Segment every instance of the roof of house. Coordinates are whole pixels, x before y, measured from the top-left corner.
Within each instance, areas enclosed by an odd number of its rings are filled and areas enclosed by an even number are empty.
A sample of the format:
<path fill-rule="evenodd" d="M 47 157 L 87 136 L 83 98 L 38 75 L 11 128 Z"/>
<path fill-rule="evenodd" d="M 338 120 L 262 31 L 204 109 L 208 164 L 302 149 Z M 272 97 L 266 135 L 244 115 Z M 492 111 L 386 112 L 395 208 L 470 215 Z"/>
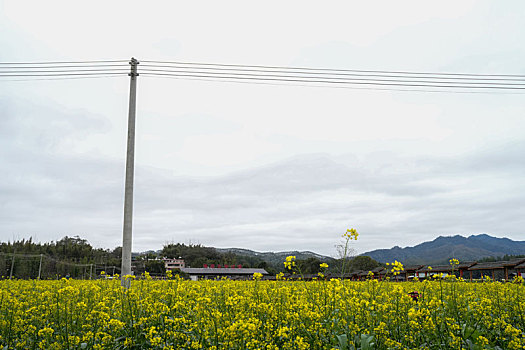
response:
<path fill-rule="evenodd" d="M 502 269 L 506 267 L 509 268 L 516 268 L 520 265 L 524 264 L 525 262 L 525 258 L 515 258 L 517 259 L 513 259 L 506 261 L 502 261 L 488 262 L 478 263 L 473 266 L 470 267 L 469 270 L 482 270 L 487 269 L 485 270 L 498 269 Z"/>
<path fill-rule="evenodd" d="M 489 270 L 500 269 L 504 269 L 506 261 L 499 261 L 495 262 L 489 262 L 479 263 L 474 265 L 467 269 L 470 271 L 475 270 Z"/>
<path fill-rule="evenodd" d="M 519 269 L 525 269 L 525 262 L 524 262 L 520 264 L 515 266 L 514 268 Z"/>
<path fill-rule="evenodd" d="M 424 266 L 417 270 L 418 273 L 427 272 L 446 272 L 451 271 L 451 266 L 449 265 L 435 265 L 433 266 Z"/>
<path fill-rule="evenodd" d="M 339 272 L 333 272 L 331 273 L 324 273 L 325 277 L 328 279 L 333 278 L 338 279 L 342 278 L 342 277 L 346 279 L 351 278 L 355 276 L 355 273 L 351 273 L 347 272 L 344 274 L 344 276 Z"/>
<path fill-rule="evenodd" d="M 359 276 L 364 272 L 365 272 L 364 270 L 356 270 L 358 271 L 354 271 L 349 273 L 345 273 L 345 276 L 346 278 L 348 274 L 348 277 L 355 277 Z M 368 271 L 366 271 L 366 272 L 367 275 Z"/>
<path fill-rule="evenodd" d="M 525 258 L 515 258 L 517 259 L 512 259 L 508 261 L 504 261 L 503 264 L 506 267 L 514 267 L 523 263 L 525 263 Z"/>
<path fill-rule="evenodd" d="M 405 265 L 403 271 L 401 271 L 402 273 L 409 272 L 415 272 L 424 266 L 425 265 L 407 265 L 406 267 Z"/>
<path fill-rule="evenodd" d="M 266 270 L 258 268 L 180 268 L 181 271 L 191 275 L 252 275 L 255 273 L 260 273 L 264 275 L 268 275 L 268 272 Z"/>
<path fill-rule="evenodd" d="M 427 266 L 423 266 L 419 269 L 416 271 L 421 273 L 426 272 L 451 272 L 453 268 L 456 271 L 463 269 L 468 269 L 473 266 L 477 264 L 476 262 L 463 262 L 461 263 L 453 266 L 449 264 L 450 265 L 443 265 Z"/>
<path fill-rule="evenodd" d="M 377 267 L 371 270 L 360 270 L 360 271 L 353 273 L 356 275 L 361 277 L 366 276 L 367 276 L 371 273 L 376 276 L 381 274 L 385 268 L 380 266 L 381 267 Z"/>
<path fill-rule="evenodd" d="M 458 266 L 457 264 L 456 269 L 467 269 L 479 263 L 474 261 L 472 262 L 461 262 Z"/>

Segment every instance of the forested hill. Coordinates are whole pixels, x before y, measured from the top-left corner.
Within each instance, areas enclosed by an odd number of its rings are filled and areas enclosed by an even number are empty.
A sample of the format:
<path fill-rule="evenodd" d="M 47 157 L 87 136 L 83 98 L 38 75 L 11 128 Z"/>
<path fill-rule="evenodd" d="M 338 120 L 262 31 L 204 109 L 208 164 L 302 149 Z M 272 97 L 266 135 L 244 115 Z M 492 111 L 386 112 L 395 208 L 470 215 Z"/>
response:
<path fill-rule="evenodd" d="M 45 243 L 35 243 L 31 238 L 19 240 L 12 242 L 0 242 L 0 278 L 11 276 L 15 278 L 35 278 L 40 274 L 42 278 L 51 278 L 69 275 L 76 278 L 95 275 L 101 271 L 111 266 L 111 271 L 120 272 L 121 247 L 110 250 L 91 247 L 88 241 L 77 236 L 71 237 L 66 237 L 59 240 Z"/>
<path fill-rule="evenodd" d="M 265 268 L 270 274 L 274 274 L 284 269 L 283 261 L 290 255 L 296 256 L 297 263 L 302 266 L 303 272 L 308 273 L 318 273 L 320 263 L 325 262 L 332 266 L 335 260 L 332 258 L 324 256 L 311 252 L 301 252 L 297 251 L 279 252 L 275 253 L 271 252 L 256 252 L 248 249 L 234 248 L 219 248 L 207 247 L 199 245 L 188 245 L 177 243 L 173 244 L 164 245 L 163 249 L 159 252 L 161 256 L 170 257 L 180 257 L 184 259 L 187 266 L 196 267 L 201 267 L 205 264 L 240 265 L 247 267 Z"/>
<path fill-rule="evenodd" d="M 60 261 L 81 264 L 120 264 L 121 249 L 120 246 L 111 250 L 107 249 L 95 248 L 90 245 L 88 241 L 77 236 L 73 237 L 66 236 L 59 240 L 43 243 L 38 242 L 33 242 L 32 238 L 19 240 L 12 242 L 0 242 L 0 256 L 11 256 L 14 254 L 21 259 L 25 256 L 31 256 L 40 254 Z"/>
<path fill-rule="evenodd" d="M 33 242 L 32 238 L 9 242 L 0 242 L 0 278 L 10 277 L 21 278 L 35 278 L 39 275 L 43 278 L 54 278 L 67 275 L 73 278 L 90 278 L 107 270 L 113 274 L 120 272 L 121 258 L 121 248 L 109 249 L 93 248 L 88 241 L 77 236 L 73 237 L 66 237 L 59 240 L 46 243 Z M 330 266 L 326 272 L 335 273 L 341 271 L 343 260 L 321 255 L 308 251 L 258 252 L 246 249 L 232 248 L 223 249 L 190 244 L 172 243 L 163 245 L 162 250 L 133 253 L 134 273 L 139 274 L 145 271 L 157 274 L 165 274 L 165 267 L 162 258 L 184 258 L 187 267 L 202 267 L 206 265 L 240 265 L 244 267 L 264 268 L 272 275 L 285 271 L 283 261 L 291 255 L 296 257 L 297 267 L 305 274 L 315 274 L 319 272 L 321 263 L 326 263 Z M 366 256 L 348 257 L 344 264 L 347 272 L 358 270 L 370 270 L 379 266 L 378 262 Z"/>
<path fill-rule="evenodd" d="M 310 251 L 293 251 L 271 252 L 261 252 L 253 251 L 248 249 L 236 248 L 216 248 L 217 251 L 223 253 L 232 253 L 236 255 L 256 257 L 265 261 L 270 264 L 275 265 L 282 265 L 282 263 L 286 258 L 288 256 L 295 256 L 297 260 L 306 260 L 310 258 L 316 259 L 325 262 L 329 263 L 334 260 L 332 257 L 326 256 L 321 255 Z"/>
<path fill-rule="evenodd" d="M 484 234 L 464 237 L 459 235 L 446 237 L 441 236 L 432 241 L 422 243 L 413 247 L 409 247 L 403 248 L 396 246 L 390 249 L 381 249 L 368 252 L 363 254 L 383 263 L 390 262 L 397 260 L 407 264 L 433 264 L 448 263 L 449 258 L 456 258 L 462 261 L 475 261 L 490 257 L 498 257 L 506 255 L 521 255 L 525 254 L 525 241 L 514 241 L 507 238 L 497 238 Z"/>

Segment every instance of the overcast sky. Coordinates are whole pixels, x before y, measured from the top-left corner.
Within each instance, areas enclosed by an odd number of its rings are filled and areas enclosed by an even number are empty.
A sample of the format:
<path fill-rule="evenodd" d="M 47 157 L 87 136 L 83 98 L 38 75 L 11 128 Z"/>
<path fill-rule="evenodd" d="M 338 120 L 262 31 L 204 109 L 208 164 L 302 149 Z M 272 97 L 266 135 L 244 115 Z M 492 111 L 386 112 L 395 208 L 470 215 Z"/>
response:
<path fill-rule="evenodd" d="M 354 246 L 357 252 L 416 244 L 444 235 L 485 233 L 525 241 L 525 96 L 521 94 L 486 93 L 478 94 L 410 92 L 333 88 L 314 86 L 251 84 L 138 77 L 135 200 L 133 250 L 159 249 L 167 242 L 199 243 L 219 247 L 242 247 L 261 251 L 308 250 L 335 256 L 335 246 L 347 228 L 355 227 L 361 234 Z M 0 62 L 121 59 L 156 60 L 350 69 L 507 74 L 525 74 L 525 2 L 443 1 L 350 2 L 268 1 L 257 3 L 243 1 L 173 2 L 92 1 L 82 7 L 72 1 L 0 1 Z M 0 81 L 0 239 L 4 241 L 31 237 L 41 242 L 79 235 L 97 247 L 112 248 L 121 244 L 129 77 L 49 81 Z"/>

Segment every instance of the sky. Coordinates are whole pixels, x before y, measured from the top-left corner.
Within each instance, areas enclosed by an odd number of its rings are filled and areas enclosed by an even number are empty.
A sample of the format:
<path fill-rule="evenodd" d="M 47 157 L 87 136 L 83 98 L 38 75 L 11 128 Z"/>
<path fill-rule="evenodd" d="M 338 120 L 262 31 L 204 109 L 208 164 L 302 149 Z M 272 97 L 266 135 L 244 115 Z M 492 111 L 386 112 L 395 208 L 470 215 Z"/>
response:
<path fill-rule="evenodd" d="M 518 93 L 459 93 L 337 88 L 299 84 L 253 84 L 138 76 L 133 251 L 157 250 L 167 243 L 177 242 L 268 251 L 308 250 L 333 256 L 346 228 L 356 228 L 361 236 L 351 245 L 356 253 L 396 246 L 410 246 L 442 236 L 484 233 L 523 241 L 525 236 L 525 95 Z M 0 1 L 0 62 L 74 61 L 127 59 L 346 69 L 495 74 L 525 74 L 525 49 L 523 45 L 525 2 L 445 1 L 431 3 L 418 1 L 379 2 L 333 1 L 321 4 L 311 1 L 263 2 L 228 1 L 178 2 L 92 1 L 85 7 L 69 1 Z M 32 237 L 36 241 L 45 242 L 78 235 L 97 247 L 111 249 L 122 244 L 123 206 L 129 78 L 125 77 L 60 80 L 0 80 L 0 240 L 5 241 Z"/>

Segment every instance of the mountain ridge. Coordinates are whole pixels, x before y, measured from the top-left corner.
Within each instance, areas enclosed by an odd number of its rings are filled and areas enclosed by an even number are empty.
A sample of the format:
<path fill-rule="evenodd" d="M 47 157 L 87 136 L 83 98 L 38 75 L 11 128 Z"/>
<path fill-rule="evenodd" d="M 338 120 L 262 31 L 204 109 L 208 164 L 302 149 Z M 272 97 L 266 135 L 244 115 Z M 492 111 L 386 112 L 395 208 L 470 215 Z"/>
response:
<path fill-rule="evenodd" d="M 334 258 L 327 256 L 322 255 L 311 251 L 291 251 L 269 252 L 259 252 L 248 249 L 242 248 L 215 248 L 218 252 L 223 253 L 227 253 L 229 252 L 240 255 L 255 256 L 260 258 L 263 260 L 273 264 L 282 264 L 286 257 L 291 255 L 296 256 L 296 259 L 301 260 L 305 260 L 309 258 L 316 258 L 322 261 L 329 261 L 334 260 Z"/>
<path fill-rule="evenodd" d="M 366 255 L 382 263 L 391 262 L 395 260 L 401 261 L 405 264 L 432 264 L 447 263 L 449 259 L 456 258 L 462 261 L 472 261 L 492 257 L 498 257 L 506 255 L 520 255 L 525 254 L 525 241 L 514 241 L 508 238 L 499 238 L 491 236 L 487 234 L 479 234 L 466 237 L 460 235 L 448 236 L 440 236 L 431 241 L 424 242 L 414 246 L 402 248 L 398 246 L 388 249 L 380 249 L 367 252 L 359 255 Z"/>

